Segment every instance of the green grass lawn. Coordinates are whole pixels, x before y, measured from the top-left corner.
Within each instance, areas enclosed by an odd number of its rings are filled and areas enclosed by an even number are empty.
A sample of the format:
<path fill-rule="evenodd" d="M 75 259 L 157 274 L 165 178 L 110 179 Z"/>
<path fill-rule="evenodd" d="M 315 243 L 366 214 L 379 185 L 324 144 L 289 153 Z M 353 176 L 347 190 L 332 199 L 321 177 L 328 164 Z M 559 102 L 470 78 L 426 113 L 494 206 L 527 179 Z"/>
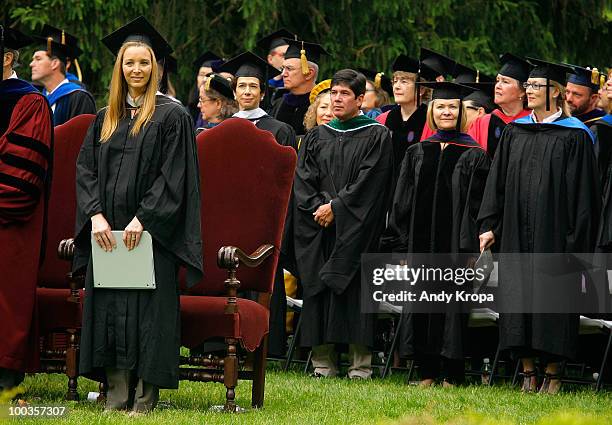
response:
<path fill-rule="evenodd" d="M 423 389 L 405 384 L 403 375 L 398 374 L 383 380 L 355 381 L 339 378 L 318 380 L 297 372 L 283 373 L 272 367 L 267 375 L 265 408 L 240 414 L 213 413 L 208 411 L 209 407 L 223 402 L 225 392 L 222 384 L 181 382 L 179 390 L 162 390 L 159 408 L 149 415 L 130 419 L 123 413 L 102 414 L 102 405 L 85 401 L 68 403 L 62 400 L 66 387 L 66 378 L 61 375 L 39 375 L 27 377 L 24 383 L 27 399 L 33 404 L 62 404 L 68 406 L 70 412 L 67 418 L 30 420 L 26 422 L 82 424 L 114 424 L 118 423 L 169 424 L 352 424 L 412 425 L 417 424 L 526 424 L 535 423 L 539 425 L 568 424 L 612 424 L 612 393 L 606 392 L 596 394 L 586 388 L 566 389 L 561 394 L 554 396 L 532 394 L 524 395 L 515 389 L 504 386 L 492 387 L 471 386 L 449 389 L 438 387 Z M 250 407 L 250 382 L 240 382 L 237 391 L 237 401 L 241 407 Z M 79 381 L 79 393 L 82 399 L 86 399 L 88 391 L 97 391 L 97 384 L 82 377 Z"/>

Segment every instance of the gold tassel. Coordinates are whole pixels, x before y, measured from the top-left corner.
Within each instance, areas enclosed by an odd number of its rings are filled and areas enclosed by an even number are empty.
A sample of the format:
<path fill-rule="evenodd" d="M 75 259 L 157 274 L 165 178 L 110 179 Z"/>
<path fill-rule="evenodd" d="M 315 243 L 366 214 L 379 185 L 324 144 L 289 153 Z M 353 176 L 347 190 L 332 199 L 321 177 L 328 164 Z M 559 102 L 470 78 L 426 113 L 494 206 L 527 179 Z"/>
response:
<path fill-rule="evenodd" d="M 52 41 L 53 41 L 52 37 L 48 37 L 47 40 L 47 54 L 50 56 L 52 56 Z"/>
<path fill-rule="evenodd" d="M 302 47 L 300 52 L 300 56 L 301 70 L 303 75 L 308 75 L 309 71 L 308 64 L 306 56 L 306 52 L 304 48 L 304 43 L 302 40 Z"/>
<path fill-rule="evenodd" d="M 73 62 L 74 62 L 77 74 L 77 77 L 80 82 L 82 82 L 82 74 L 77 58 L 74 58 Z"/>
<path fill-rule="evenodd" d="M 599 73 L 597 68 L 593 68 L 591 72 L 591 83 L 595 85 L 596 84 L 598 84 L 599 78 Z"/>
<path fill-rule="evenodd" d="M 385 74 L 381 72 L 378 72 L 375 77 L 374 84 L 375 88 L 379 89 L 381 88 L 381 84 L 382 76 Z"/>
<path fill-rule="evenodd" d="M 64 30 L 62 30 L 61 39 L 61 44 L 64 45 L 66 44 L 65 39 L 65 34 Z"/>
<path fill-rule="evenodd" d="M 208 76 L 204 87 L 206 92 L 210 90 L 210 86 L 212 78 L 213 75 L 209 75 L 211 76 Z"/>
<path fill-rule="evenodd" d="M 606 76 L 604 74 L 600 74 L 600 84 L 599 82 L 600 88 L 603 88 L 605 86 L 606 82 Z"/>
<path fill-rule="evenodd" d="M 476 70 L 476 78 L 475 82 L 478 83 L 479 83 L 479 70 Z"/>

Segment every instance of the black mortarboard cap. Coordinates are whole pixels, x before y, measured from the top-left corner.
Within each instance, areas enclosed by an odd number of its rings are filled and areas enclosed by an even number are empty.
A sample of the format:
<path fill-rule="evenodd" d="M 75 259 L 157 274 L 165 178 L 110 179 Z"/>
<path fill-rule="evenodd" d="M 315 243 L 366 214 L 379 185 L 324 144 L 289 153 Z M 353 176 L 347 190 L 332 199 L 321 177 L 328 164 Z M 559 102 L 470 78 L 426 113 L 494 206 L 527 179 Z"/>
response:
<path fill-rule="evenodd" d="M 233 89 L 232 88 L 229 80 L 217 74 L 211 74 L 207 79 L 205 85 L 205 90 L 214 90 L 230 100 L 234 99 Z"/>
<path fill-rule="evenodd" d="M 571 72 L 568 77 L 567 82 L 587 87 L 594 91 L 599 90 L 600 86 L 600 72 L 595 68 L 591 69 L 573 65 L 570 66 L 573 68 L 572 74 Z"/>
<path fill-rule="evenodd" d="M 412 73 L 418 74 L 419 70 L 419 61 L 408 56 L 404 54 L 400 54 L 395 60 L 392 65 L 393 72 L 400 71 Z"/>
<path fill-rule="evenodd" d="M 0 29 L 1 33 L 3 30 L 3 35 L 4 47 L 14 50 L 18 50 L 29 45 L 33 41 L 31 37 L 15 29 L 7 27 L 0 26 L 4 30 Z"/>
<path fill-rule="evenodd" d="M 457 99 L 461 100 L 468 95 L 474 91 L 474 88 L 465 85 L 459 84 L 452 82 L 445 81 L 443 82 L 419 82 L 418 85 L 429 88 L 433 89 L 432 100 L 439 99 Z"/>
<path fill-rule="evenodd" d="M 116 30 L 102 39 L 103 44 L 116 56 L 123 44 L 130 41 L 136 41 L 144 43 L 151 47 L 155 55 L 157 60 L 164 58 L 170 54 L 173 50 L 166 40 L 142 15 Z"/>
<path fill-rule="evenodd" d="M 289 46 L 285 55 L 285 59 L 297 58 L 301 60 L 303 50 L 306 61 L 314 62 L 318 64 L 322 55 L 326 55 L 328 54 L 324 48 L 320 44 L 307 42 L 290 39 L 284 39 L 288 42 Z"/>
<path fill-rule="evenodd" d="M 555 81 L 563 85 L 566 81 L 567 74 L 573 72 L 573 68 L 567 65 L 545 61 L 539 59 L 528 57 L 528 61 L 535 66 L 534 67 L 529 74 L 529 78 L 546 78 L 549 80 Z"/>
<path fill-rule="evenodd" d="M 367 79 L 373 83 L 376 88 L 380 88 L 386 92 L 391 96 L 393 96 L 393 85 L 391 79 L 382 72 L 378 72 L 373 70 L 369 70 L 364 68 L 357 68 L 357 71 L 361 72 Z"/>
<path fill-rule="evenodd" d="M 280 46 L 288 45 L 289 44 L 286 39 L 295 39 L 296 35 L 284 28 L 282 28 L 262 38 L 256 42 L 257 47 L 258 47 L 267 54 L 270 51 Z"/>
<path fill-rule="evenodd" d="M 439 53 L 426 48 L 421 47 L 420 54 L 420 62 L 436 72 L 437 73 L 436 77 L 440 75 L 445 77 L 453 72 L 455 65 L 455 61 L 446 56 Z"/>
<path fill-rule="evenodd" d="M 480 83 L 472 82 L 467 82 L 462 84 L 472 88 L 476 90 L 467 95 L 463 100 L 465 101 L 470 100 L 475 102 L 479 106 L 485 108 L 486 112 L 489 113 L 496 108 L 496 106 L 493 100 L 494 99 L 495 83 L 493 82 L 478 82 Z"/>
<path fill-rule="evenodd" d="M 264 60 L 250 51 L 247 51 L 240 54 L 224 63 L 219 70 L 221 72 L 227 72 L 237 77 L 255 77 L 259 79 L 261 83 L 261 88 L 263 89 L 268 79 L 272 78 L 280 73 L 280 71 L 270 65 Z"/>
<path fill-rule="evenodd" d="M 526 58 L 534 67 L 529 74 L 529 78 L 546 78 L 546 111 L 550 110 L 550 102 L 549 98 L 550 86 L 550 81 L 555 81 L 560 84 L 565 85 L 567 74 L 572 72 L 573 68 L 563 64 L 554 63 L 534 58 L 528 57 Z"/>
<path fill-rule="evenodd" d="M 420 64 L 419 73 L 419 77 L 422 78 L 427 81 L 435 81 L 435 80 L 440 74 L 436 71 L 428 66 L 422 63 Z"/>
<path fill-rule="evenodd" d="M 71 58 L 77 57 L 83 52 L 78 46 L 78 38 L 68 33 L 61 29 L 45 24 L 40 35 L 41 37 L 46 39 L 49 37 L 51 37 L 55 43 L 68 46 L 70 47 Z"/>
<path fill-rule="evenodd" d="M 521 82 L 525 82 L 528 78 L 530 72 L 532 68 L 531 64 L 524 59 L 511 53 L 506 53 L 500 56 L 501 67 L 498 74 L 508 77 L 513 78 Z"/>
<path fill-rule="evenodd" d="M 212 51 L 207 51 L 198 57 L 193 63 L 194 68 L 198 70 L 202 67 L 208 67 L 212 68 L 214 64 L 219 64 L 223 63 L 223 59 Z"/>
<path fill-rule="evenodd" d="M 478 70 L 474 69 L 458 63 L 456 63 L 454 70 L 452 74 L 454 78 L 453 81 L 460 84 L 470 83 L 485 82 L 493 82 L 492 78 L 488 76 L 483 74 Z"/>

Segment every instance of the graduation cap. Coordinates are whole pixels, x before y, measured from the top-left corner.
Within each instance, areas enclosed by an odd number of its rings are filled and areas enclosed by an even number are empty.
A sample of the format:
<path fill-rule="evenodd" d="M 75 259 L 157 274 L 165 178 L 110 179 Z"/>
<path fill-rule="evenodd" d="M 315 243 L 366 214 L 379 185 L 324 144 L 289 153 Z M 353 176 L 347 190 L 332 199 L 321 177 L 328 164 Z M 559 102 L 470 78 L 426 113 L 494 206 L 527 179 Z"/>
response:
<path fill-rule="evenodd" d="M 229 80 L 217 74 L 211 74 L 207 79 L 205 83 L 204 87 L 206 91 L 210 90 L 214 90 L 223 96 L 230 100 L 234 100 L 234 94 Z"/>
<path fill-rule="evenodd" d="M 499 59 L 502 65 L 498 73 L 501 75 L 516 79 L 521 82 L 525 82 L 528 78 L 530 72 L 532 68 L 532 65 L 524 59 L 515 55 L 511 53 L 506 53 L 501 55 Z"/>
<path fill-rule="evenodd" d="M 301 63 L 301 68 L 304 75 L 308 74 L 308 61 L 313 62 L 318 64 L 322 55 L 326 55 L 328 54 L 322 46 L 316 43 L 312 43 L 290 39 L 284 39 L 288 42 L 289 46 L 285 54 L 285 59 L 299 58 Z"/>
<path fill-rule="evenodd" d="M 529 78 L 546 78 L 546 110 L 550 111 L 550 102 L 549 98 L 550 86 L 550 81 L 554 81 L 561 84 L 565 84 L 567 74 L 573 72 L 573 68 L 567 65 L 549 62 L 535 58 L 528 57 L 526 58 L 534 67 L 529 74 Z"/>
<path fill-rule="evenodd" d="M 392 97 L 393 95 L 393 85 L 391 79 L 382 72 L 378 72 L 373 70 L 369 70 L 364 68 L 357 68 L 357 71 L 362 72 L 369 81 L 373 82 L 374 86 L 378 89 L 380 88 L 386 92 Z"/>
<path fill-rule="evenodd" d="M 453 72 L 455 65 L 455 61 L 446 56 L 439 53 L 426 48 L 421 47 L 420 54 L 420 60 L 421 64 L 427 66 L 431 70 L 432 70 L 436 73 L 436 77 L 441 75 L 445 77 Z"/>
<path fill-rule="evenodd" d="M 54 42 L 61 45 L 65 46 L 69 46 L 71 51 L 72 55 L 69 55 L 70 58 L 74 58 L 79 56 L 83 52 L 78 46 L 78 38 L 68 33 L 61 29 L 45 24 L 40 35 L 42 37 L 46 39 L 51 37 Z"/>
<path fill-rule="evenodd" d="M 313 87 L 313 88 L 310 93 L 309 98 L 309 103 L 311 104 L 314 102 L 318 95 L 322 93 L 331 89 L 331 79 L 327 79 L 322 81 Z"/>
<path fill-rule="evenodd" d="M 32 43 L 32 38 L 26 35 L 15 29 L 10 28 L 0 25 L 0 57 L 4 58 L 5 47 L 12 50 L 18 50 Z"/>
<path fill-rule="evenodd" d="M 224 63 L 219 69 L 220 72 L 227 72 L 237 77 L 254 77 L 260 79 L 260 88 L 263 90 L 267 81 L 280 73 L 280 71 L 270 65 L 264 60 L 250 51 L 247 51 L 240 54 Z"/>
<path fill-rule="evenodd" d="M 263 51 L 267 53 L 278 47 L 290 44 L 285 39 L 294 39 L 298 36 L 284 28 L 282 28 L 262 38 L 256 42 L 256 45 Z"/>
<path fill-rule="evenodd" d="M 142 15 L 116 30 L 102 39 L 103 44 L 114 54 L 117 55 L 123 44 L 127 42 L 141 42 L 151 47 L 157 60 L 167 57 L 173 50 L 165 39 L 143 16 Z"/>
<path fill-rule="evenodd" d="M 598 91 L 601 86 L 601 82 L 600 73 L 596 67 L 592 69 L 588 67 L 584 68 L 579 66 L 571 65 L 567 64 L 573 68 L 573 72 L 569 74 L 567 82 L 583 86 L 589 88 L 593 91 Z"/>
<path fill-rule="evenodd" d="M 198 57 L 193 63 L 194 69 L 198 70 L 203 67 L 207 67 L 213 69 L 213 73 L 217 71 L 218 67 L 223 64 L 223 59 L 212 51 L 207 51 Z"/>
<path fill-rule="evenodd" d="M 462 84 L 469 87 L 475 90 L 462 99 L 465 101 L 473 101 L 477 106 L 482 107 L 489 113 L 494 110 L 496 106 L 493 100 L 494 98 L 495 82 L 467 82 Z"/>
<path fill-rule="evenodd" d="M 45 50 L 50 57 L 56 57 L 60 60 L 65 63 L 69 60 L 74 63 L 79 81 L 82 81 L 82 73 L 77 58 L 83 52 L 77 45 L 79 39 L 61 29 L 45 24 L 41 32 L 38 36 L 33 36 L 41 51 Z"/>
<path fill-rule="evenodd" d="M 484 74 L 481 74 L 479 70 L 468 67 L 459 63 L 456 63 L 452 75 L 455 79 L 453 81 L 460 84 L 471 83 L 489 82 L 493 82 L 492 78 Z"/>
<path fill-rule="evenodd" d="M 460 132 L 462 117 L 462 108 L 461 102 L 470 94 L 474 92 L 474 88 L 453 82 L 443 81 L 445 82 L 419 82 L 418 85 L 433 89 L 432 100 L 436 100 L 438 99 L 445 100 L 458 99 L 460 102 L 459 112 L 456 126 L 456 130 Z"/>
<path fill-rule="evenodd" d="M 399 71 L 417 74 L 419 73 L 419 61 L 408 56 L 404 54 L 400 54 L 395 60 L 392 65 L 393 72 L 397 72 Z"/>

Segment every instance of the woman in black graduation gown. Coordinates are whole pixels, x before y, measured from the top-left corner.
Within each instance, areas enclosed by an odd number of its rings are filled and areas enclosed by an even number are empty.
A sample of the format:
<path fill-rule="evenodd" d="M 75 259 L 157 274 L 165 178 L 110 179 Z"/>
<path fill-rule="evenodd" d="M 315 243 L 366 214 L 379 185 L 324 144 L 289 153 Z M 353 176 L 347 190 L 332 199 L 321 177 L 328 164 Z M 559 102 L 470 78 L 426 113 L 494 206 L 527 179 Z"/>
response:
<path fill-rule="evenodd" d="M 479 216 L 481 250 L 497 244 L 500 253 L 510 260 L 508 253 L 538 253 L 538 256 L 521 257 L 520 267 L 507 268 L 511 262 L 500 259 L 498 302 L 502 311 L 499 323 L 501 349 L 510 351 L 522 360 L 523 372 L 523 392 L 536 391 L 537 379 L 534 357 L 539 357 L 542 364 L 546 364 L 545 377 L 539 392 L 556 393 L 560 387 L 560 361 L 576 356 L 579 319 L 578 314 L 553 314 L 545 307 L 550 306 L 558 307 L 579 297 L 581 274 L 566 270 L 558 270 L 553 278 L 537 271 L 551 264 L 534 263 L 542 257 L 541 253 L 586 253 L 594 251 L 601 201 L 597 165 L 594 154 L 592 135 L 578 119 L 570 117 L 565 109 L 562 84 L 571 68 L 534 59 L 528 59 L 536 66 L 531 72 L 525 85 L 529 108 L 534 109 L 530 115 L 508 124 L 503 133 L 489 175 Z M 521 314 L 528 312 L 538 312 L 547 314 Z"/>
<path fill-rule="evenodd" d="M 79 371 L 87 376 L 99 377 L 104 371 L 108 385 L 106 409 L 131 409 L 134 413 L 151 411 L 157 403 L 160 388 L 177 388 L 180 340 L 180 315 L 177 270 L 180 263 L 186 266 L 188 284 L 197 282 L 202 276 L 202 259 L 200 221 L 199 179 L 193 127 L 190 117 L 180 105 L 161 95 L 157 95 L 158 75 L 156 56 L 162 56 L 169 48 L 158 33 L 141 17 L 102 40 L 114 53 L 118 51 L 111 82 L 108 106 L 100 111 L 88 132 L 77 161 L 77 209 L 75 270 L 87 268 Z M 156 288 L 139 290 L 93 288 L 90 236 L 107 252 L 123 242 L 129 250 L 137 247 L 144 229 L 152 235 Z M 122 241 L 114 239 L 111 230 L 123 230 Z"/>
<path fill-rule="evenodd" d="M 486 153 L 471 137 L 464 133 L 466 125 L 466 114 L 461 99 L 473 89 L 449 82 L 419 84 L 433 89 L 433 99 L 427 110 L 427 122 L 431 129 L 436 132 L 433 136 L 408 148 L 402 163 L 391 212 L 389 226 L 382 240 L 383 251 L 444 254 L 459 253 L 477 253 L 478 243 L 476 220 L 489 167 L 490 160 Z M 443 312 L 404 314 L 399 352 L 402 357 L 415 357 L 420 363 L 421 386 L 431 386 L 438 377 L 443 378 L 445 387 L 462 382 L 464 373 L 463 354 L 463 335 L 467 316 L 461 313 L 461 306 L 453 305 Z"/>

